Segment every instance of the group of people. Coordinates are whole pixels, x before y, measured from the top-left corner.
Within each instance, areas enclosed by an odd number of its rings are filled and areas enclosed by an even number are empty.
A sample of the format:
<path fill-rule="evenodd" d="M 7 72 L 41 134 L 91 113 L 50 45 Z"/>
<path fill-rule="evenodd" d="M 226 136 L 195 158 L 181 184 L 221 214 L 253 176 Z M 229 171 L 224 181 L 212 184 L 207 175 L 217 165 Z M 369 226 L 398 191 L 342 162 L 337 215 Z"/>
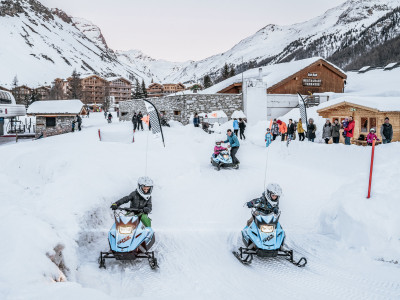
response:
<path fill-rule="evenodd" d="M 222 143 L 229 143 L 227 147 L 231 149 L 230 154 L 232 158 L 232 163 L 234 164 L 233 168 L 238 169 L 239 167 L 240 162 L 237 158 L 236 155 L 239 149 L 240 145 L 239 141 L 235 133 L 230 129 L 228 129 L 227 132 L 227 139 L 224 141 L 217 139 L 215 143 L 214 150 L 214 154 L 213 152 L 214 157 L 217 157 L 222 151 L 229 150 L 226 148 L 221 146 Z"/>
<path fill-rule="evenodd" d="M 75 130 L 75 127 L 77 123 L 78 125 L 78 130 L 81 131 L 81 129 L 82 119 L 80 115 L 76 115 L 76 119 L 72 121 L 72 132 L 76 131 Z"/>
<path fill-rule="evenodd" d="M 135 111 L 132 117 L 132 119 L 133 127 L 134 131 L 141 129 L 143 132 L 143 115 L 141 111 L 139 111 L 138 115 Z"/>
<path fill-rule="evenodd" d="M 301 117 L 297 123 L 293 123 L 293 119 L 289 119 L 289 123 L 287 125 L 283 121 L 274 119 L 270 129 L 268 127 L 265 137 L 266 146 L 268 147 L 278 136 L 281 136 L 281 140 L 283 141 L 287 140 L 288 142 L 294 139 L 296 131 L 298 132 L 299 140 L 303 142 L 306 136 L 309 142 L 315 142 L 317 127 L 312 118 L 310 118 L 306 127 L 306 131 L 303 127 L 303 125 Z M 346 145 L 351 145 L 351 140 L 354 136 L 355 120 L 354 122 L 352 115 L 342 121 L 341 125 L 338 119 L 334 119 L 333 125 L 328 118 L 322 129 L 322 138 L 327 145 L 332 138 L 333 143 L 338 144 L 340 139 L 340 135 L 343 135 Z M 393 135 L 393 129 L 388 117 L 386 116 L 384 124 L 382 124 L 380 132 L 384 144 L 391 142 Z M 376 134 L 376 128 L 371 128 L 366 140 L 368 145 L 372 145 L 373 140 L 379 140 Z M 342 133 L 339 131 L 343 130 Z"/>
<path fill-rule="evenodd" d="M 246 138 L 244 134 L 245 129 L 246 127 L 246 123 L 244 119 L 241 118 L 240 117 L 238 121 L 237 118 L 234 118 L 233 125 L 234 133 L 237 137 L 238 135 L 238 131 L 240 134 L 240 139 L 244 139 L 245 140 Z"/>

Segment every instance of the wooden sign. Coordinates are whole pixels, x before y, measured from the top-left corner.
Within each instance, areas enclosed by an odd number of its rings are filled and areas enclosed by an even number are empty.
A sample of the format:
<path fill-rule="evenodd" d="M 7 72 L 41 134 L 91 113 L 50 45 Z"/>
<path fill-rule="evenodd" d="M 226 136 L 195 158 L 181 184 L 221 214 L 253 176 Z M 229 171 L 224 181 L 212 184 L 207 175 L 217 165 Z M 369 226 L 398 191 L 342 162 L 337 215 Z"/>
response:
<path fill-rule="evenodd" d="M 353 112 L 357 111 L 357 109 L 355 108 L 350 108 L 350 111 Z"/>

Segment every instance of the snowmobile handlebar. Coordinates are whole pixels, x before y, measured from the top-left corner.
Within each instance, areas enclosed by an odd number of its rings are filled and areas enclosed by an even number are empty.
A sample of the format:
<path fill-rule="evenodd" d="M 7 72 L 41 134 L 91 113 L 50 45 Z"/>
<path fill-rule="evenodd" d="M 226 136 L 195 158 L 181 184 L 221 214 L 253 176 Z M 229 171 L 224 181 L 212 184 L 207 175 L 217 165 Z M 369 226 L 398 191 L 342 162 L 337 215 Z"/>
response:
<path fill-rule="evenodd" d="M 117 210 L 120 210 L 128 212 L 134 212 L 141 213 L 144 211 L 141 209 L 130 208 L 118 207 Z"/>

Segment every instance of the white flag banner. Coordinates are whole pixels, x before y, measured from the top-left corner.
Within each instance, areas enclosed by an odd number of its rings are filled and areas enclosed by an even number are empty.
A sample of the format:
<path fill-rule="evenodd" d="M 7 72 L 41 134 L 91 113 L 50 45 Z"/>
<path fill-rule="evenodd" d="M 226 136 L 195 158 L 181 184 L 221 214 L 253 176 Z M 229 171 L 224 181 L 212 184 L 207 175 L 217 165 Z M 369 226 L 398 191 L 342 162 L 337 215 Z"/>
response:
<path fill-rule="evenodd" d="M 161 137 L 163 142 L 165 148 L 165 145 L 164 138 L 163 134 L 160 121 L 158 112 L 154 105 L 150 102 L 146 100 L 143 100 L 145 104 L 149 117 L 149 126 L 151 126 L 151 129 L 156 138 L 157 138 Z"/>

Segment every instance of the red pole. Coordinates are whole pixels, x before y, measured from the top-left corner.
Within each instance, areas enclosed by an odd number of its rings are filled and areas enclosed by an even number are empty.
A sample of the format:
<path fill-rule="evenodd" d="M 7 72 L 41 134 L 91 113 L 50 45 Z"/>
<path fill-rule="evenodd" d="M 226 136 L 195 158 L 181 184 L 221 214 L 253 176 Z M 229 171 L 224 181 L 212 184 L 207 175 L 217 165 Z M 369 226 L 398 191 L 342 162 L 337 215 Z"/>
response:
<path fill-rule="evenodd" d="M 99 140 L 101 141 L 101 136 L 100 129 L 98 129 Z"/>
<path fill-rule="evenodd" d="M 371 157 L 370 174 L 369 179 L 368 194 L 367 198 L 369 199 L 371 194 L 371 188 L 372 178 L 373 166 L 374 158 L 375 142 L 375 138 L 372 143 L 372 152 Z"/>

